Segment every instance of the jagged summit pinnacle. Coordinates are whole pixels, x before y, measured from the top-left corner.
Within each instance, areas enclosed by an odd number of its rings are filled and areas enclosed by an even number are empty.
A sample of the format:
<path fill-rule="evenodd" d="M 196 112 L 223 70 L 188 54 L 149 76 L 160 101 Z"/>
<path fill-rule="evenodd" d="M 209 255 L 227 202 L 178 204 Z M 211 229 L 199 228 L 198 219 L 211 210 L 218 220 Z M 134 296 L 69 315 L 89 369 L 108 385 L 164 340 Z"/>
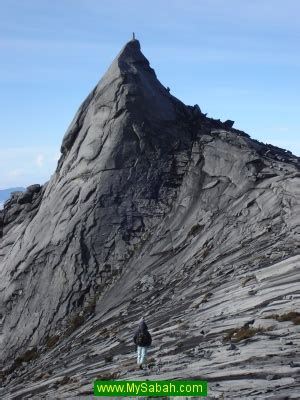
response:
<path fill-rule="evenodd" d="M 137 39 L 133 39 L 126 43 L 117 56 L 112 64 L 113 65 L 117 63 L 122 72 L 126 73 L 131 71 L 131 67 L 136 64 L 143 64 L 146 69 L 149 68 L 149 62 L 141 51 L 140 43 Z"/>
<path fill-rule="evenodd" d="M 125 44 L 119 53 L 117 57 L 118 60 L 122 60 L 125 61 L 125 60 L 132 61 L 137 61 L 141 59 L 145 59 L 145 56 L 142 54 L 139 40 L 135 39 L 132 39 Z"/>
<path fill-rule="evenodd" d="M 98 129 L 98 136 L 101 131 L 100 127 L 107 123 L 107 119 L 116 121 L 119 117 L 126 120 L 129 117 L 137 122 L 146 120 L 159 121 L 172 121 L 177 118 L 175 110 L 179 103 L 184 107 L 181 102 L 169 94 L 167 88 L 162 85 L 157 78 L 155 72 L 150 66 L 149 62 L 141 51 L 140 42 L 135 39 L 126 43 L 112 63 L 102 78 L 80 107 L 64 137 L 61 148 L 62 156 L 59 162 L 57 171 L 59 170 L 66 155 L 73 145 L 84 124 L 88 127 L 94 124 L 97 119 Z"/>
<path fill-rule="evenodd" d="M 62 154 L 55 173 L 40 192 L 31 214 L 22 214 L 24 225 L 20 223 L 18 232 L 8 234 L 12 220 L 9 213 L 4 217 L 3 246 L 22 239 L 10 252 L 2 252 L 0 275 L 0 304 L 8 303 L 15 290 L 14 278 L 19 280 L 22 295 L 15 304 L 13 313 L 4 305 L 6 318 L 0 349 L 7 358 L 21 350 L 20 343 L 37 343 L 45 337 L 47 331 L 66 323 L 65 317 L 84 303 L 100 290 L 104 277 L 103 268 L 112 265 L 114 270 L 121 270 L 129 259 L 135 239 L 140 242 L 141 233 L 155 226 L 168 211 L 183 178 L 191 151 L 192 133 L 184 112 L 187 107 L 173 97 L 158 80 L 146 57 L 141 53 L 139 40 L 132 40 L 124 46 L 100 81 L 81 105 L 63 139 L 61 150 Z M 25 305 L 36 320 L 29 325 L 27 315 L 22 311 Z M 42 275 L 33 282 L 28 272 L 32 268 Z M 47 298 L 36 301 L 34 290 L 40 296 L 47 291 Z M 10 326 L 20 324 L 13 337 L 10 333 Z M 7 287 L 5 294 L 1 289 Z"/>

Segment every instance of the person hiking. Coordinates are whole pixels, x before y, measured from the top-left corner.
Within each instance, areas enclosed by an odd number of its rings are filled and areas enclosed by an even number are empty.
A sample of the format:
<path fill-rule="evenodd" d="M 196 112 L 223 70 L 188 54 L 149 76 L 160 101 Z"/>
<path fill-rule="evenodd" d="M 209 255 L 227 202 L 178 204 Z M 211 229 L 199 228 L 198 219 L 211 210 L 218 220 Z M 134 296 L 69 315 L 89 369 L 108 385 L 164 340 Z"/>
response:
<path fill-rule="evenodd" d="M 145 363 L 147 355 L 148 348 L 151 344 L 152 342 L 152 338 L 150 333 L 149 333 L 147 325 L 143 317 L 142 317 L 139 323 L 138 329 L 135 332 L 133 340 L 137 347 L 137 364 L 139 365 L 140 369 L 143 369 L 143 364 Z"/>

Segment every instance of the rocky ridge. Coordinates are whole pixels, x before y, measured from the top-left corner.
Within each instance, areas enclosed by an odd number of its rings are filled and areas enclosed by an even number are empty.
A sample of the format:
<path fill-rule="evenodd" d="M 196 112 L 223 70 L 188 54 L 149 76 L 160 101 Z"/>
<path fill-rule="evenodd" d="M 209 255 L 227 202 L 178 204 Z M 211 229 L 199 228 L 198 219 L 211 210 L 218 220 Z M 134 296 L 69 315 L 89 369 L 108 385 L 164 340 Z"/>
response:
<path fill-rule="evenodd" d="M 107 72 L 79 109 L 63 140 L 57 170 L 46 185 L 29 187 L 25 193 L 14 195 L 0 212 L 0 228 L 2 235 L 0 247 L 1 345 L 4 387 L 0 392 L 3 398 L 91 398 L 91 381 L 100 376 L 130 379 L 146 376 L 159 379 L 192 377 L 210 380 L 210 398 L 267 398 L 273 396 L 296 396 L 299 391 L 298 335 L 299 289 L 299 200 L 300 184 L 299 159 L 290 152 L 252 140 L 247 134 L 232 128 L 232 121 L 223 122 L 206 117 L 197 106 L 186 106 L 174 97 L 160 84 L 135 39 L 124 47 Z M 154 341 L 149 369 L 143 372 L 136 371 L 131 337 L 138 315 L 146 315 Z"/>

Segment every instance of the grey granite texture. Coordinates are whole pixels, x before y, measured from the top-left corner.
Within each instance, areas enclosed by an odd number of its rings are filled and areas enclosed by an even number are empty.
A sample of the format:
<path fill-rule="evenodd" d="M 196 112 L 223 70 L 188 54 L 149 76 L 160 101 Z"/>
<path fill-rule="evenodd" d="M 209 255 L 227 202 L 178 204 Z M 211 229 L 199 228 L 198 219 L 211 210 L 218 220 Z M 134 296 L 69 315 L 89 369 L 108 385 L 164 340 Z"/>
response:
<path fill-rule="evenodd" d="M 300 299 L 299 237 L 300 203 L 300 162 L 291 152 L 253 140 L 244 132 L 232 128 L 233 121 L 221 121 L 206 117 L 197 105 L 188 107 L 175 98 L 157 79 L 136 39 L 125 45 L 104 76 L 80 107 L 63 139 L 60 160 L 49 182 L 41 187 L 32 184 L 24 193 L 15 193 L 0 212 L 0 347 L 3 381 L 0 397 L 9 399 L 72 398 L 92 398 L 91 383 L 96 377 L 137 378 L 201 378 L 210 380 L 210 398 L 257 399 L 295 397 L 300 390 L 299 337 L 300 325 L 267 317 L 299 311 Z M 154 340 L 149 369 L 137 372 L 131 336 L 141 315 L 145 316 Z M 251 337 L 239 341 L 233 336 L 229 342 L 225 340 L 228 330 L 241 328 L 245 325 L 256 330 Z"/>

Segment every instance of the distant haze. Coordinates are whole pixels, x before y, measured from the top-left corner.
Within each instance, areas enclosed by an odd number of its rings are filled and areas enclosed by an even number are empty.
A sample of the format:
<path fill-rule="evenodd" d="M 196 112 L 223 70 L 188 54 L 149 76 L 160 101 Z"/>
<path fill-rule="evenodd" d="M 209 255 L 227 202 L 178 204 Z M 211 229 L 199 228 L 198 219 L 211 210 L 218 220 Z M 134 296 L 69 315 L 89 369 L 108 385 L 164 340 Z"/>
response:
<path fill-rule="evenodd" d="M 0 208 L 2 208 L 5 201 L 9 199 L 11 195 L 12 192 L 19 191 L 23 191 L 26 189 L 22 187 L 12 187 L 14 188 L 9 188 L 0 190 Z"/>

